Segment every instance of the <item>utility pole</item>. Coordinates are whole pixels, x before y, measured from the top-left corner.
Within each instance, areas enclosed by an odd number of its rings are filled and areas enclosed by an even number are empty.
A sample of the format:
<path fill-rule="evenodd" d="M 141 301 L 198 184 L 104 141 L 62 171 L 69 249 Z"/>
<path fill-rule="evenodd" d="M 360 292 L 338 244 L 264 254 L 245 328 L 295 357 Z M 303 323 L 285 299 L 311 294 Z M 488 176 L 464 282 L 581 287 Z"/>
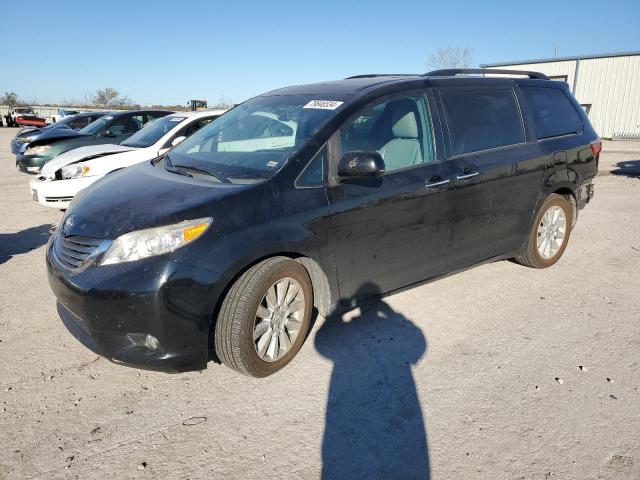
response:
<path fill-rule="evenodd" d="M 558 56 L 558 51 L 559 47 L 558 43 L 555 43 L 554 46 L 554 58 L 557 58 Z"/>

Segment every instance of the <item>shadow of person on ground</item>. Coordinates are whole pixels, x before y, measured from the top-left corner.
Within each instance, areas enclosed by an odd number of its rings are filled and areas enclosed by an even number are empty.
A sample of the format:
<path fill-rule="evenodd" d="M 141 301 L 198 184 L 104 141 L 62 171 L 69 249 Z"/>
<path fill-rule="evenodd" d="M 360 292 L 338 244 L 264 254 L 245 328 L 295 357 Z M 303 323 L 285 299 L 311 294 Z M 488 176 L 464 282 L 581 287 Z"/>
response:
<path fill-rule="evenodd" d="M 36 227 L 31 227 L 18 232 L 4 233 L 0 233 L 0 264 L 5 263 L 14 256 L 28 252 L 45 244 L 48 240 L 54 228 L 52 224 L 44 224 Z"/>
<path fill-rule="evenodd" d="M 613 175 L 625 176 L 629 177 L 640 178 L 640 160 L 630 160 L 626 161 L 622 161 L 617 163 L 615 169 L 611 171 L 612 176 Z"/>
<path fill-rule="evenodd" d="M 356 304 L 360 309 L 359 315 L 347 321 L 341 315 L 330 315 L 316 334 L 315 346 L 319 353 L 333 361 L 334 365 L 331 377 L 326 413 L 326 422 L 322 448 L 322 479 L 429 479 L 430 470 L 425 424 L 411 368 L 426 351 L 426 340 L 420 329 L 379 298 Z M 373 284 L 361 286 L 360 291 L 371 292 Z"/>

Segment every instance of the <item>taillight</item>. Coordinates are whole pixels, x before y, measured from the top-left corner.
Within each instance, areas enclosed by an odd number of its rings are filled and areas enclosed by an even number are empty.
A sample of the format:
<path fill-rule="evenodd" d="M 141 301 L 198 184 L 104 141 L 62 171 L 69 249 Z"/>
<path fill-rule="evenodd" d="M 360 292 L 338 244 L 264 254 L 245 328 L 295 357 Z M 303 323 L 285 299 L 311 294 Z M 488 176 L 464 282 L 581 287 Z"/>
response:
<path fill-rule="evenodd" d="M 593 154 L 597 156 L 602 150 L 602 142 L 599 140 L 598 140 L 591 143 L 590 146 L 593 153 Z"/>

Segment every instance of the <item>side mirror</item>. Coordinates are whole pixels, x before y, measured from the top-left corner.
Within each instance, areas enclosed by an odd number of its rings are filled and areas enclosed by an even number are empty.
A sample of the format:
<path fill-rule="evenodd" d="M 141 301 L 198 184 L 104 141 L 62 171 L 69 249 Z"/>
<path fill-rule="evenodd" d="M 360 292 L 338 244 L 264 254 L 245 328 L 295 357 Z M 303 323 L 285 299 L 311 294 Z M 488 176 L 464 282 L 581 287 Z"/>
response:
<path fill-rule="evenodd" d="M 346 178 L 355 178 L 374 177 L 382 174 L 385 170 L 385 166 L 384 161 L 379 153 L 374 151 L 353 151 L 345 154 L 340 161 L 338 168 L 338 176 Z"/>
<path fill-rule="evenodd" d="M 186 137 L 184 136 L 179 136 L 175 138 L 171 143 L 172 146 L 175 146 L 182 142 L 182 141 L 186 139 Z"/>
<path fill-rule="evenodd" d="M 109 129 L 106 130 L 106 131 L 101 134 L 101 136 L 106 137 L 107 137 L 111 138 L 116 137 L 116 134 Z"/>

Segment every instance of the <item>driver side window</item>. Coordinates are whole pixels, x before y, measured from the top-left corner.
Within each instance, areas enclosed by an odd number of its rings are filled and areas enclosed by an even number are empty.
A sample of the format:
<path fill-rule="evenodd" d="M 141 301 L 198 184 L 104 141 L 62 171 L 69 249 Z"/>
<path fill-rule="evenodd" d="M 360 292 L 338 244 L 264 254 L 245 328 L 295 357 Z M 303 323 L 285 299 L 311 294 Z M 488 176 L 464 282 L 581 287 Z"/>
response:
<path fill-rule="evenodd" d="M 362 150 L 378 152 L 384 160 L 386 172 L 407 168 L 425 163 L 435 161 L 431 121 L 424 96 L 418 95 L 405 97 L 395 98 L 371 104 L 363 109 L 359 115 L 341 129 L 341 139 L 342 155 L 352 151 Z"/>

